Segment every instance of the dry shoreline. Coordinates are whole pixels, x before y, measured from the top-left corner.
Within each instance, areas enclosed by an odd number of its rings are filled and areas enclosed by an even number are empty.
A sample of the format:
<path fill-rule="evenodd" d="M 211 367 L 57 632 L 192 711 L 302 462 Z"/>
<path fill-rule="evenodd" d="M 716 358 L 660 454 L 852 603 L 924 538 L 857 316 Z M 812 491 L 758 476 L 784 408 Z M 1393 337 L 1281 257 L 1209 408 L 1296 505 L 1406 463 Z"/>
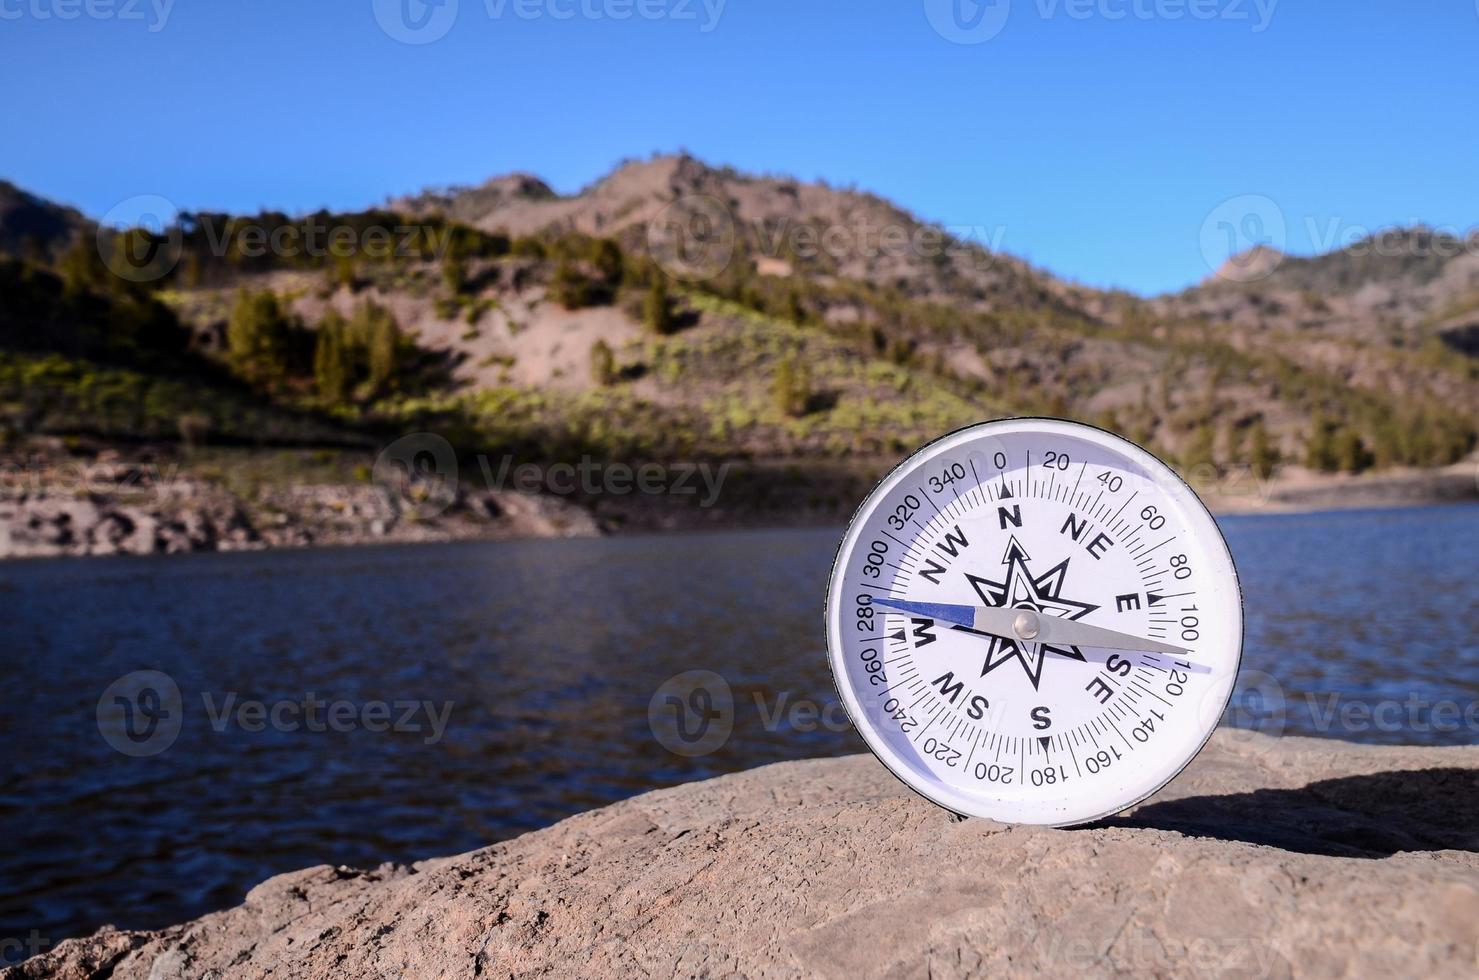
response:
<path fill-rule="evenodd" d="M 1275 513 L 1301 513 L 1332 510 L 1365 509 L 1384 509 L 1437 504 L 1479 501 L 1479 461 L 1469 460 L 1446 467 L 1430 469 L 1406 469 L 1360 474 L 1315 474 L 1300 470 L 1263 483 L 1215 485 L 1203 496 L 1210 508 L 1219 515 Z"/>
<path fill-rule="evenodd" d="M 158 480 L 161 471 L 115 464 L 123 475 L 98 487 L 29 486 L 0 492 L 0 558 L 157 554 L 318 546 L 585 536 L 663 531 L 836 525 L 845 521 L 870 483 L 865 477 L 839 480 L 802 500 L 800 494 L 780 494 L 779 504 L 756 492 L 756 481 L 712 508 L 665 496 L 577 498 L 549 493 L 460 489 L 447 502 L 410 501 L 373 483 L 307 483 L 237 492 L 205 479 L 176 475 Z M 1472 460 L 1441 469 L 1390 471 L 1353 476 L 1316 474 L 1290 468 L 1273 481 L 1260 481 L 1244 471 L 1197 483 L 1199 492 L 1217 515 L 1284 514 L 1327 510 L 1394 508 L 1479 500 L 1479 463 Z"/>
<path fill-rule="evenodd" d="M 960 819 L 915 796 L 868 755 L 784 763 L 644 794 L 468 854 L 367 870 L 322 866 L 278 876 L 252 889 L 240 906 L 155 932 L 102 929 L 23 962 L 0 978 L 111 976 L 117 980 L 205 976 L 453 977 L 582 975 L 803 976 L 1241 976 L 1468 975 L 1479 963 L 1479 837 L 1469 816 L 1479 804 L 1479 749 L 1372 746 L 1221 729 L 1187 770 L 1156 796 L 1115 818 L 1080 829 L 1056 830 Z"/>

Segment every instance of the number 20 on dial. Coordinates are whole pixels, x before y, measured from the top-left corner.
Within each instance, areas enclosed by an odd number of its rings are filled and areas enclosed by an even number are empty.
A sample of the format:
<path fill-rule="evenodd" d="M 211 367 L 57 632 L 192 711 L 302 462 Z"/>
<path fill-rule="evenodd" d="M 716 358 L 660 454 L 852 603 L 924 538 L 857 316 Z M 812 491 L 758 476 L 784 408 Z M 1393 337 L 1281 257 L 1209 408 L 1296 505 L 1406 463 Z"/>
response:
<path fill-rule="evenodd" d="M 825 615 L 831 670 L 848 714 L 874 754 L 913 790 L 951 811 L 1003 821 L 1061 826 L 1086 822 L 1118 812 L 1154 793 L 1185 767 L 1207 740 L 1228 703 L 1241 658 L 1243 601 L 1231 555 L 1207 508 L 1172 470 L 1141 447 L 1103 430 L 1059 419 L 992 421 L 956 431 L 922 448 L 892 471 L 864 501 L 843 538 L 831 575 Z"/>

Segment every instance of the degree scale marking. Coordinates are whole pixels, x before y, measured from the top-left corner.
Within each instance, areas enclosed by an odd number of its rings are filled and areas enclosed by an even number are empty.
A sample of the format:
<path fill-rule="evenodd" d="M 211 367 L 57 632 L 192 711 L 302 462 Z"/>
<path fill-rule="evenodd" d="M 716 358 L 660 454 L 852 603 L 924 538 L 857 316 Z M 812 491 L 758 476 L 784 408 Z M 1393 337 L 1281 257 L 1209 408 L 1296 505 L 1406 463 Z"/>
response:
<path fill-rule="evenodd" d="M 1132 753 L 1136 747 L 1114 720 L 1130 716 L 1141 723 L 1146 717 L 1128 706 L 1148 693 L 1168 707 L 1172 704 L 1145 686 L 1141 679 L 1153 671 L 1169 674 L 1171 669 L 1148 656 L 1137 665 L 1133 685 L 1124 685 L 1113 698 L 1111 712 L 1051 736 L 1043 736 L 1038 747 L 1030 743 L 1037 740 L 1009 736 L 1025 768 L 1027 757 L 1051 760 L 1054 750 L 1068 752 L 1078 779 L 1084 776 L 1075 748 L 1086 743 L 1100 745 L 1093 729 L 1107 724 Z M 923 499 L 928 501 L 935 513 L 925 521 L 916 516 L 912 523 L 923 532 L 907 542 L 886 531 L 881 532 L 901 546 L 910 566 L 916 566 L 926 551 L 929 537 L 945 530 L 950 518 L 963 519 L 971 514 L 970 493 L 974 489 L 977 503 L 996 502 L 992 481 L 981 479 L 973 460 L 969 461 L 974 482 L 964 495 L 951 482 L 951 497 L 942 508 L 935 500 L 936 494 L 923 484 L 916 487 Z M 1088 466 L 1083 461 L 1074 488 L 1057 488 L 1055 475 L 1044 488 L 1035 480 L 1021 478 L 1010 481 L 1002 474 L 1003 487 L 1016 486 L 1020 497 L 1026 483 L 1034 499 L 1070 501 L 1088 514 L 1103 520 L 1108 508 L 1099 506 L 1104 490 L 1091 501 L 1076 492 Z M 1154 546 L 1133 549 L 1143 525 L 1138 525 L 1124 549 L 1133 559 L 1140 559 L 1178 539 L 1175 534 Z M 936 694 L 936 707 L 926 724 L 914 732 L 911 741 L 919 743 L 951 706 Z M 889 561 L 888 566 L 894 570 L 888 591 L 903 586 L 916 570 Z M 1136 561 L 1136 570 L 1146 583 L 1165 576 L 1167 569 L 1154 569 L 1154 562 Z M 972 725 L 967 728 L 970 744 L 966 757 L 968 766 L 986 733 Z M 916 651 L 907 641 L 899 645 L 904 651 L 890 662 L 906 657 L 911 667 Z M 959 738 L 964 718 L 958 716 L 945 741 L 952 743 Z M 1118 518 L 1139 493 L 1135 490 L 1108 519 Z M 1195 591 L 1160 597 L 1160 601 L 1194 595 Z M 875 586 L 860 587 L 859 594 L 873 594 L 880 590 Z M 1168 617 L 1153 615 L 1146 617 L 1153 622 L 1172 622 Z M 916 668 L 914 685 L 922 684 Z M 1128 523 L 1121 520 L 1114 526 L 1123 529 Z M 933 687 L 925 687 L 924 693 L 934 693 Z M 890 690 L 899 681 L 884 686 Z M 1002 736 L 992 732 L 993 741 Z M 1025 787 L 1020 779 L 1011 781 Z M 886 614 L 878 619 L 884 624 Z"/>

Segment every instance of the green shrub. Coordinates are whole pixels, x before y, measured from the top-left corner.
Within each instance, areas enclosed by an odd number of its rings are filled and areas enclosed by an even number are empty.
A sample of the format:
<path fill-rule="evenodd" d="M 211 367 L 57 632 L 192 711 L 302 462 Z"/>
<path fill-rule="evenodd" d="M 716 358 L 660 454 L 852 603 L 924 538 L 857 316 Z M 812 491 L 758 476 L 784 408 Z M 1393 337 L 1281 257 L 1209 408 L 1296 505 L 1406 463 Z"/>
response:
<path fill-rule="evenodd" d="M 597 339 L 590 348 L 591 375 L 596 384 L 608 386 L 614 383 L 617 377 L 617 371 L 614 353 L 604 339 Z"/>
<path fill-rule="evenodd" d="M 787 356 L 778 366 L 771 385 L 772 396 L 777 409 L 784 415 L 797 418 L 806 415 L 809 410 L 813 396 L 811 371 L 804 361 L 797 356 Z"/>
<path fill-rule="evenodd" d="M 673 312 L 671 300 L 668 295 L 665 277 L 660 274 L 654 277 L 644 302 L 644 322 L 648 329 L 659 335 L 668 335 L 676 330 L 676 319 Z"/>
<path fill-rule="evenodd" d="M 238 293 L 227 321 L 227 352 L 233 371 L 254 384 L 269 387 L 279 385 L 288 373 L 288 356 L 293 323 L 271 291 L 252 293 L 242 288 Z"/>
<path fill-rule="evenodd" d="M 1262 417 L 1254 422 L 1249 435 L 1249 462 L 1254 472 L 1259 478 L 1266 479 L 1271 476 L 1280 461 L 1279 451 L 1271 442 Z"/>
<path fill-rule="evenodd" d="M 572 262 L 562 258 L 557 265 L 550 286 L 550 297 L 568 311 L 601 304 L 609 297 L 599 284 L 576 268 Z"/>

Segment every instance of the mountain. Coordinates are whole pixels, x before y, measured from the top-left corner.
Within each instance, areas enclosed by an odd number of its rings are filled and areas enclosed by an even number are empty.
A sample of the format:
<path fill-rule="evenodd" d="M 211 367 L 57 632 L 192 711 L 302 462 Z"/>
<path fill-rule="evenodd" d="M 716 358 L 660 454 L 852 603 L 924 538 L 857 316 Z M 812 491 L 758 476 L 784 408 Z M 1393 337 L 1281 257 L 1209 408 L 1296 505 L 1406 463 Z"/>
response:
<path fill-rule="evenodd" d="M 913 298 L 966 304 L 979 309 L 1003 309 L 1015 304 L 1039 307 L 1055 296 L 1074 292 L 1064 284 L 1014 257 L 991 249 L 993 232 L 984 228 L 943 228 L 931 225 L 877 195 L 784 177 L 746 175 L 731 168 L 710 166 L 688 155 L 670 155 L 621 163 L 609 174 L 575 195 L 557 196 L 544 182 L 523 173 L 497 177 L 478 187 L 419 194 L 392 202 L 392 209 L 420 215 L 436 214 L 483 229 L 519 235 L 579 234 L 610 237 L 641 251 L 675 230 L 692 233 L 707 229 L 717 242 L 733 236 L 737 261 L 747 261 L 763 275 L 788 275 L 857 280 L 896 287 Z"/>
<path fill-rule="evenodd" d="M 192 354 L 230 372 L 267 404 L 332 423 L 355 437 L 427 429 L 446 433 L 463 451 L 504 450 L 532 460 L 697 458 L 808 463 L 790 471 L 800 499 L 847 498 L 827 473 L 870 473 L 941 431 L 993 415 L 1050 414 L 1082 418 L 1123 432 L 1188 468 L 1211 474 L 1302 464 L 1326 470 L 1451 463 L 1473 450 L 1479 413 L 1479 361 L 1472 355 L 1476 285 L 1474 255 L 1420 229 L 1383 244 L 1304 259 L 1266 250 L 1236 259 L 1224 275 L 1178 294 L 1147 299 L 1076 285 L 997 249 L 991 230 L 936 227 L 877 195 L 779 176 L 749 175 L 677 154 L 624 163 L 580 192 L 561 196 L 535 175 L 515 174 L 392 200 L 384 209 L 350 214 L 187 215 L 175 241 L 119 238 L 155 263 L 142 287 L 183 326 Z M 119 293 L 120 279 L 98 274 L 96 247 L 86 243 L 54 262 L 69 291 Z M 301 242 L 324 227 L 348 230 L 348 252 L 250 248 L 252 240 Z M 35 226 L 49 206 L 10 188 L 12 226 Z M 44 349 L 60 315 L 36 316 L 13 349 Z M 374 245 L 374 231 L 401 230 Z M 80 215 L 59 221 L 77 233 Z"/>
<path fill-rule="evenodd" d="M 1479 321 L 1479 236 L 1465 239 L 1419 227 L 1390 230 L 1364 238 L 1336 251 L 1311 257 L 1290 256 L 1262 246 L 1236 256 L 1205 283 L 1159 302 L 1160 311 L 1177 315 L 1198 315 L 1252 329 L 1291 327 L 1303 332 L 1335 336 L 1381 345 L 1413 346 L 1434 338 L 1442 339 Z"/>
<path fill-rule="evenodd" d="M 80 233 L 92 231 L 95 225 L 75 209 L 54 203 L 24 191 L 8 181 L 0 180 L 0 252 L 35 257 L 50 257 L 59 253 Z"/>
<path fill-rule="evenodd" d="M 1265 248 L 1234 258 L 1223 274 L 1179 295 L 1146 299 L 1077 286 L 991 248 L 991 232 L 937 229 L 878 196 L 784 177 L 747 175 L 681 155 L 626 162 L 581 192 L 563 197 L 527 174 L 495 179 L 482 187 L 402 199 L 396 206 L 421 215 L 441 214 L 486 230 L 528 235 L 586 234 L 612 237 L 632 251 L 661 257 L 670 231 L 733 246 L 728 265 L 696 288 L 735 294 L 734 279 L 773 286 L 781 281 L 808 295 L 814 317 L 834 328 L 849 324 L 877 326 L 887 334 L 885 345 L 937 366 L 1019 410 L 1054 410 L 1112 422 L 1174 454 L 1215 459 L 1247 451 L 1237 444 L 1261 422 L 1285 457 L 1302 458 L 1317 429 L 1354 425 L 1360 441 L 1388 463 L 1400 457 L 1404 431 L 1428 427 L 1417 415 L 1479 414 L 1473 349 L 1479 263 L 1465 243 L 1421 229 L 1390 233 L 1317 258 L 1298 258 Z"/>
<path fill-rule="evenodd" d="M 1432 399 L 1472 419 L 1479 408 L 1475 401 L 1475 355 L 1479 353 L 1479 239 L 1464 239 L 1416 227 L 1388 230 L 1329 253 L 1307 257 L 1290 256 L 1262 247 L 1233 258 L 1218 274 L 1194 288 L 1151 302 L 1157 316 L 1202 322 L 1247 346 L 1279 350 L 1287 359 L 1317 367 L 1350 385 L 1399 399 Z"/>

